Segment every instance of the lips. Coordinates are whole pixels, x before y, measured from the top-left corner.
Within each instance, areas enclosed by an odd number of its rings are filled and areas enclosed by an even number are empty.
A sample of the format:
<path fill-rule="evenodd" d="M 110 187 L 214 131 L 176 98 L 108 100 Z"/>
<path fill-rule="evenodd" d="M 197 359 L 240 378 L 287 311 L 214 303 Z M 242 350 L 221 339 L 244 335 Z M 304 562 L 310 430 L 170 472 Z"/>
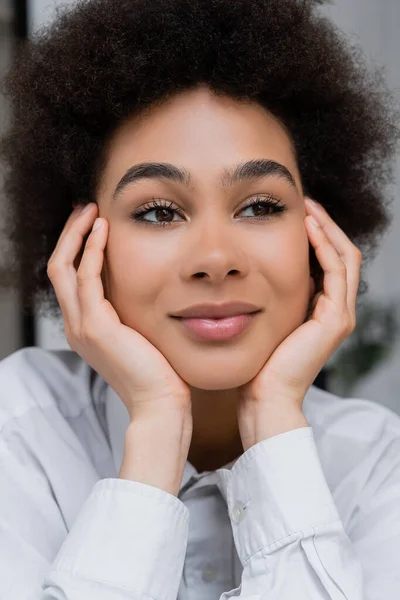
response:
<path fill-rule="evenodd" d="M 213 303 L 192 305 L 177 312 L 170 316 L 176 317 L 189 318 L 219 319 L 253 313 L 261 310 L 261 307 L 255 305 L 244 301 L 238 301 L 229 303 L 217 304 Z"/>
<path fill-rule="evenodd" d="M 260 311 L 217 319 L 205 318 L 195 318 L 191 317 L 185 318 L 180 317 L 176 319 L 194 339 L 198 340 L 219 341 L 223 341 L 238 337 L 249 327 Z"/>

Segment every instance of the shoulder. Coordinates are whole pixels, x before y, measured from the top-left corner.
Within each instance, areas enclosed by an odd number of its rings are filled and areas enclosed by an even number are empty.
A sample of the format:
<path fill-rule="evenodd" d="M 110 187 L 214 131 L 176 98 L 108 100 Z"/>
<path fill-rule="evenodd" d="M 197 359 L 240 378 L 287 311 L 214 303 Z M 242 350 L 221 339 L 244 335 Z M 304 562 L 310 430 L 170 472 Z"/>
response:
<path fill-rule="evenodd" d="M 91 401 L 91 387 L 94 373 L 90 366 L 76 353 L 71 350 L 47 350 L 37 347 L 26 347 L 15 352 L 0 361 L 0 430 L 11 419 L 22 416 L 31 409 L 42 411 L 47 409 L 56 408 L 67 418 L 72 418 L 79 415 Z"/>
<path fill-rule="evenodd" d="M 355 397 L 342 397 L 316 387 L 312 385 L 304 400 L 303 409 L 305 416 L 314 430 L 315 437 L 321 439 L 325 436 L 347 438 L 355 445 L 363 447 L 374 444 L 374 442 L 383 438 L 392 439 L 392 437 L 400 439 L 400 416 L 389 408 L 374 401 Z"/>
<path fill-rule="evenodd" d="M 73 350 L 47 350 L 37 347 L 28 347 L 17 351 L 0 361 L 0 479 L 2 483 L 2 492 L 0 496 L 0 513 L 4 518 L 13 543 L 18 538 L 22 546 L 29 552 L 29 544 L 43 555 L 49 555 L 52 559 L 96 482 L 102 477 L 112 473 L 110 450 L 93 408 L 93 387 L 98 386 L 98 379 L 92 378 L 93 370 Z"/>
<path fill-rule="evenodd" d="M 313 431 L 318 452 L 327 482 L 343 515 L 348 513 L 359 504 L 363 504 L 378 490 L 385 492 L 382 482 L 391 474 L 397 478 L 397 485 L 400 485 L 400 416 L 390 409 L 373 401 L 361 398 L 339 396 L 312 386 L 304 399 L 303 412 Z"/>

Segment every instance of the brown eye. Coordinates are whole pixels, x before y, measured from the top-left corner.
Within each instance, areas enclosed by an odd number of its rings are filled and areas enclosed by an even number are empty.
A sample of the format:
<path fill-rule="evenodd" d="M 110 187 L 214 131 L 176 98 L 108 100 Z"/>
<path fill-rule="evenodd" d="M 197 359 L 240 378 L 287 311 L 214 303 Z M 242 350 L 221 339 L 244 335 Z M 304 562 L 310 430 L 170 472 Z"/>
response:
<path fill-rule="evenodd" d="M 171 224 L 173 222 L 173 212 L 179 213 L 181 217 L 183 216 L 179 208 L 174 206 L 173 202 L 159 201 L 153 198 L 153 202 L 147 204 L 130 214 L 131 218 L 140 223 L 156 226 L 163 226 Z M 145 219 L 144 216 L 154 212 L 156 220 Z"/>
<path fill-rule="evenodd" d="M 264 197 L 255 197 L 246 206 L 242 208 L 240 212 L 249 209 L 253 210 L 257 214 L 254 216 L 250 216 L 250 218 L 257 219 L 267 219 L 275 216 L 279 213 L 283 212 L 287 209 L 286 205 L 282 204 L 276 199 L 272 197 L 262 198 Z"/>
<path fill-rule="evenodd" d="M 139 209 L 131 213 L 130 217 L 137 222 L 157 227 L 162 226 L 167 226 L 178 221 L 174 219 L 174 212 L 183 218 L 182 211 L 171 202 L 159 200 L 153 198 L 152 202 L 145 205 Z M 240 212 L 250 209 L 257 214 L 249 216 L 254 220 L 270 219 L 287 210 L 287 207 L 274 197 L 264 197 L 256 196 L 246 206 L 242 208 Z M 155 216 L 155 220 L 143 218 L 152 212 Z"/>

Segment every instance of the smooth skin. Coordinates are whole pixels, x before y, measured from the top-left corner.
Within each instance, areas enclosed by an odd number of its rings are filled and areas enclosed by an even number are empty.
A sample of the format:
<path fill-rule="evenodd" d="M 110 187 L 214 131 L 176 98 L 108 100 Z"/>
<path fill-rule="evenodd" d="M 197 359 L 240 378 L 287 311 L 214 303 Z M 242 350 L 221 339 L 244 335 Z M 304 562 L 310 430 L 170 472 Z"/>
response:
<path fill-rule="evenodd" d="M 143 117 L 125 121 L 110 140 L 106 167 L 96 198 L 84 214 L 74 210 L 49 261 L 48 272 L 62 309 L 68 342 L 115 390 L 131 414 L 150 415 L 150 420 L 171 406 L 173 415 L 185 415 L 186 430 L 191 433 L 187 457 L 198 470 L 212 470 L 235 458 L 254 443 L 277 433 L 307 424 L 301 410 L 304 395 L 331 354 L 354 329 L 361 254 L 320 205 L 313 207 L 305 199 L 290 135 L 283 125 L 256 103 L 238 103 L 232 99 L 216 97 L 203 86 L 170 99 Z M 219 344 L 194 342 L 169 315 L 196 302 L 219 302 L 244 299 L 263 307 L 250 329 L 239 339 Z M 240 162 L 264 157 L 284 165 L 292 175 L 297 189 L 278 176 L 240 182 L 228 190 L 219 187 L 221 171 Z M 192 174 L 193 188 L 167 180 L 142 180 L 125 188 L 115 201 L 113 192 L 129 166 L 149 161 L 166 162 L 185 168 Z M 325 273 L 324 290 L 314 299 L 312 318 L 304 322 L 315 287 L 309 271 L 309 247 L 310 242 Z M 264 219 L 255 219 L 249 200 L 272 195 L 287 207 L 284 212 L 273 214 L 264 209 Z M 153 197 L 173 204 L 171 210 L 147 213 L 148 225 L 133 220 L 131 213 L 152 202 Z M 98 215 L 102 226 L 88 236 L 79 266 L 75 262 L 92 225 Z M 159 219 L 174 214 L 173 224 L 160 226 Z M 320 229 L 311 226 L 311 214 L 319 221 Z"/>

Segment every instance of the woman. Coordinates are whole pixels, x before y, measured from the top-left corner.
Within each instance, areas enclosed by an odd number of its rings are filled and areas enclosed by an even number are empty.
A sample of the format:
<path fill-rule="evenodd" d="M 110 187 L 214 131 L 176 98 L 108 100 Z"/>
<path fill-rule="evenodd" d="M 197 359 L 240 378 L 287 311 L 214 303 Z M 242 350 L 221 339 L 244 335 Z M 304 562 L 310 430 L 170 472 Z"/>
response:
<path fill-rule="evenodd" d="M 2 361 L 0 368 L 2 421 L 0 565 L 8 565 L 0 580 L 0 597 L 57 599 L 192 598 L 393 600 L 399 596 L 400 504 L 400 419 L 392 411 L 366 400 L 340 398 L 311 385 L 328 358 L 354 330 L 362 255 L 371 251 L 390 219 L 384 198 L 388 161 L 397 137 L 390 95 L 378 76 L 363 69 L 358 56 L 310 2 L 287 0 L 222 0 L 185 2 L 177 0 L 90 0 L 64 11 L 21 53 L 6 81 L 16 118 L 3 144 L 10 212 L 6 228 L 22 270 L 28 299 L 47 297 L 49 310 L 61 313 L 71 352 L 24 348 Z"/>

